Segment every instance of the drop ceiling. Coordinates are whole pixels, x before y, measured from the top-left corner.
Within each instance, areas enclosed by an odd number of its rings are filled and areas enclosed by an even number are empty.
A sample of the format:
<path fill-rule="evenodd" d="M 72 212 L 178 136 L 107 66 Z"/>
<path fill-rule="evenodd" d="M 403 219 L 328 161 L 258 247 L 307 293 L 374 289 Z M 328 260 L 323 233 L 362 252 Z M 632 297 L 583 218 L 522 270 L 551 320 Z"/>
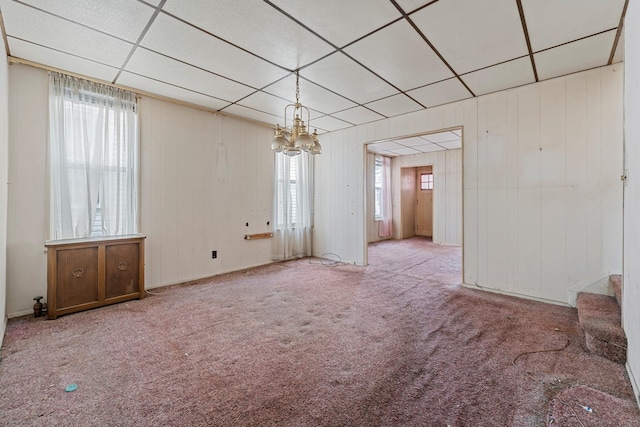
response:
<path fill-rule="evenodd" d="M 269 124 L 282 123 L 284 105 L 295 100 L 295 70 L 300 70 L 300 101 L 311 110 L 311 128 L 327 132 L 622 61 L 623 50 L 622 25 L 626 0 L 329 0 L 306 2 L 295 0 L 58 0 L 0 0 L 3 35 L 11 61 L 32 63 L 100 80 Z M 393 149 L 408 152 L 421 145 L 436 144 L 426 136 L 398 142 Z"/>
<path fill-rule="evenodd" d="M 446 150 L 453 150 L 462 148 L 462 143 L 461 138 L 462 134 L 462 130 L 445 131 L 436 133 L 378 142 L 368 144 L 366 149 L 370 152 L 390 157 L 418 154 Z"/>

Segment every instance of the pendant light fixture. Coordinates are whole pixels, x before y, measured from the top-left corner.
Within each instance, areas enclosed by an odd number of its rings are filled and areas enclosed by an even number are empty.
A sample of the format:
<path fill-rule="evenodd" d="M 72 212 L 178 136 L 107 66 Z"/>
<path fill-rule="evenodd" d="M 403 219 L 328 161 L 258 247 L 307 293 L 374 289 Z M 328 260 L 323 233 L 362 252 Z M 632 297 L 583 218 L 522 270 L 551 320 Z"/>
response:
<path fill-rule="evenodd" d="M 296 69 L 296 90 L 295 94 L 296 100 L 295 104 L 289 104 L 285 107 L 284 118 L 284 127 L 276 125 L 274 138 L 272 142 L 271 147 L 274 152 L 281 152 L 289 156 L 294 156 L 300 154 L 303 150 L 313 155 L 321 154 L 321 146 L 318 141 L 317 130 L 314 129 L 313 134 L 309 134 L 304 121 L 301 117 L 304 109 L 306 112 L 307 124 L 310 124 L 310 113 L 308 108 L 303 106 L 299 101 L 300 96 L 299 85 L 299 73 Z M 289 109 L 291 113 L 290 125 L 288 127 L 287 114 Z"/>

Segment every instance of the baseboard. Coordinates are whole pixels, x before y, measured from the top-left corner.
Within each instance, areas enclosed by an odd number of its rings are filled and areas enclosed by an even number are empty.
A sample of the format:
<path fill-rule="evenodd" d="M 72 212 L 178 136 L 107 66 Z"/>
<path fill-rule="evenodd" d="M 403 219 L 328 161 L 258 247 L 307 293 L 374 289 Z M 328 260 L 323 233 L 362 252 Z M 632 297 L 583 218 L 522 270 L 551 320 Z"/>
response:
<path fill-rule="evenodd" d="M 564 302 L 537 297 L 531 296 L 529 295 L 512 292 L 496 289 L 481 286 L 474 284 L 462 283 L 462 286 L 467 288 L 472 289 L 480 290 L 489 292 L 499 294 L 516 297 L 523 299 L 531 300 L 540 302 L 545 303 L 567 307 L 571 307 L 571 305 Z"/>
<path fill-rule="evenodd" d="M 630 379 L 635 397 L 639 408 L 640 408 L 640 385 L 636 380 L 630 366 L 628 362 L 626 364 L 626 369 Z"/>
<path fill-rule="evenodd" d="M 24 310 L 12 313 L 9 313 L 7 316 L 9 319 L 17 317 L 21 317 L 26 315 L 33 314 L 33 310 L 31 309 L 26 309 L 28 310 Z"/>
<path fill-rule="evenodd" d="M 3 341 L 7 326 L 8 320 L 7 316 L 6 315 L 3 320 L 2 330 L 0 332 L 0 348 L 2 345 Z"/>
<path fill-rule="evenodd" d="M 274 261 L 267 261 L 269 262 L 255 264 L 247 266 L 237 269 L 226 270 L 222 270 L 214 274 L 210 274 L 202 276 L 197 276 L 195 277 L 182 279 L 177 281 L 159 284 L 145 284 L 145 289 L 149 290 L 168 286 L 188 284 L 200 282 L 209 279 L 222 275 L 251 269 L 275 263 Z"/>

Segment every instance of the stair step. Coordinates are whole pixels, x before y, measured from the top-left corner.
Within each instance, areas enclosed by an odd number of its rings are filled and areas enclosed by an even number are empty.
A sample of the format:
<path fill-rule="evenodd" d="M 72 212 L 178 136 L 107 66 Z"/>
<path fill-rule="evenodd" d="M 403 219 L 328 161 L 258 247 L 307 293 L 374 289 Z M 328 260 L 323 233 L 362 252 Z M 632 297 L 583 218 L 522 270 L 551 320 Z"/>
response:
<path fill-rule="evenodd" d="M 620 307 L 614 297 L 603 295 L 580 292 L 577 297 L 577 305 L 579 321 L 585 333 L 585 339 L 587 348 L 592 352 L 615 362 L 620 363 L 626 363 L 626 356 L 627 340 L 621 325 L 621 314 Z"/>
<path fill-rule="evenodd" d="M 618 303 L 618 305 L 622 306 L 622 276 L 618 274 L 614 274 L 616 275 L 610 275 L 609 280 L 613 288 L 615 294 L 615 298 Z"/>

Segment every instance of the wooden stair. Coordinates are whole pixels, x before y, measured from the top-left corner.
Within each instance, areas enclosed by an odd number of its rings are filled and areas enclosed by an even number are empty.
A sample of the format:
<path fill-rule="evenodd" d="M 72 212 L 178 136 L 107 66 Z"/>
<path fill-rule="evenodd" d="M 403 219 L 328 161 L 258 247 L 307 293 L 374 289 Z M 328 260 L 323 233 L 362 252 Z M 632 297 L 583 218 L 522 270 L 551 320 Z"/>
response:
<path fill-rule="evenodd" d="M 626 336 L 621 325 L 621 310 L 620 306 L 622 289 L 621 275 L 613 275 L 608 279 L 615 292 L 615 297 L 584 292 L 578 293 L 577 300 L 578 315 L 580 324 L 585 333 L 585 340 L 587 348 L 594 353 L 618 363 L 626 364 L 627 343 Z"/>

